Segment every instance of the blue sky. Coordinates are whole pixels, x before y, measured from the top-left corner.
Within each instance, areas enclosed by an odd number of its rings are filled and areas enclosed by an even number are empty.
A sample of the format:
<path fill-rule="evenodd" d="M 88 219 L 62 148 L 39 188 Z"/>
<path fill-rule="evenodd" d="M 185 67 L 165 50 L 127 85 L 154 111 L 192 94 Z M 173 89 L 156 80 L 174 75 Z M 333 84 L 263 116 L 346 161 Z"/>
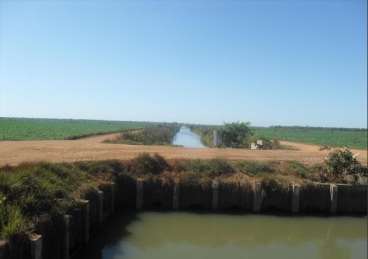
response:
<path fill-rule="evenodd" d="M 18 1 L 0 0 L 0 116 L 165 121 L 173 121 L 216 124 L 233 121 L 249 121 L 256 126 L 279 125 L 299 125 L 343 127 L 367 127 L 367 53 L 366 0 L 349 0 L 235 1 L 228 0 L 144 1 L 60 0 Z"/>

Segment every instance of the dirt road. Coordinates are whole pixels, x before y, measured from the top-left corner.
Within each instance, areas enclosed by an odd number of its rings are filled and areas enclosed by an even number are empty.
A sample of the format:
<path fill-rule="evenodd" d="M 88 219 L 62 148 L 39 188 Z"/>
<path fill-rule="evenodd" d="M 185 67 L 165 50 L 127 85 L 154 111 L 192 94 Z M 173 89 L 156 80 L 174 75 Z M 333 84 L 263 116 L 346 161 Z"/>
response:
<path fill-rule="evenodd" d="M 235 160 L 255 160 L 264 161 L 279 160 L 283 161 L 290 160 L 296 160 L 308 164 L 321 163 L 329 151 L 319 151 L 319 146 L 298 143 L 286 142 L 281 142 L 299 150 L 252 150 L 232 149 L 228 148 L 224 149 L 210 148 L 199 149 L 164 146 L 154 146 L 132 145 L 101 143 L 105 140 L 115 138 L 117 134 L 109 134 L 76 140 L 31 141 L 0 141 L 0 166 L 8 165 L 16 165 L 25 162 L 47 161 L 54 162 L 66 162 L 92 160 L 97 160 L 118 159 L 123 160 L 132 158 L 143 152 L 160 154 L 169 159 L 175 159 L 179 158 L 186 159 L 200 159 L 221 158 Z M 367 164 L 367 150 L 352 150 L 357 156 L 362 163 Z"/>

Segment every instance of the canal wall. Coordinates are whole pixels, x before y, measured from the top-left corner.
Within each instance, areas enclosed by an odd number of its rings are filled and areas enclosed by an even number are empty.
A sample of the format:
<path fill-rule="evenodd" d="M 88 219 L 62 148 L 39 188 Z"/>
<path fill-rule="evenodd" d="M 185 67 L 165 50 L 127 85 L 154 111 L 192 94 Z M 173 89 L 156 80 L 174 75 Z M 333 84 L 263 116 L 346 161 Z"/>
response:
<path fill-rule="evenodd" d="M 312 214 L 335 215 L 367 215 L 367 185 L 358 185 L 313 183 L 300 185 L 295 183 L 287 184 L 281 184 L 272 180 L 260 181 L 249 178 L 248 180 L 220 179 L 181 177 L 146 177 L 138 178 L 127 175 L 119 175 L 113 183 L 101 185 L 98 190 L 87 192 L 82 199 L 76 201 L 76 206 L 64 215 L 41 215 L 37 221 L 33 233 L 26 235 L 17 235 L 6 241 L 0 241 L 0 259 L 68 259 L 77 254 L 79 249 L 88 243 L 91 236 L 96 235 L 105 221 L 117 211 L 138 210 L 180 210 L 187 211 L 198 210 L 218 212 L 261 213 L 278 213 L 300 215 Z"/>

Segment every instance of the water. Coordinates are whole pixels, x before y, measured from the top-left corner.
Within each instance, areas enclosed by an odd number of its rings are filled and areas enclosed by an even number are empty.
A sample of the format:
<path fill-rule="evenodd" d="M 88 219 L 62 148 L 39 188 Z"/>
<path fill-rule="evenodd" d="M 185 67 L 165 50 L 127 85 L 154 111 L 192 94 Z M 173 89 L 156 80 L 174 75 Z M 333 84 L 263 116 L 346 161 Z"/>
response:
<path fill-rule="evenodd" d="M 190 128 L 184 126 L 182 127 L 181 127 L 179 131 L 175 136 L 173 142 L 174 145 L 178 145 L 190 148 L 201 148 L 205 147 L 202 143 L 199 136 L 195 133 L 190 130 Z"/>
<path fill-rule="evenodd" d="M 114 221 L 110 222 L 98 240 L 94 240 L 87 253 L 77 258 L 94 259 L 214 259 L 246 259 L 250 258 L 261 259 L 283 259 L 287 258 L 308 259 L 320 258 L 327 259 L 360 259 L 367 258 L 367 227 L 366 218 L 337 217 L 333 218 L 260 216 L 252 215 L 226 215 L 182 213 L 162 213 L 148 212 L 126 217 L 121 217 Z"/>

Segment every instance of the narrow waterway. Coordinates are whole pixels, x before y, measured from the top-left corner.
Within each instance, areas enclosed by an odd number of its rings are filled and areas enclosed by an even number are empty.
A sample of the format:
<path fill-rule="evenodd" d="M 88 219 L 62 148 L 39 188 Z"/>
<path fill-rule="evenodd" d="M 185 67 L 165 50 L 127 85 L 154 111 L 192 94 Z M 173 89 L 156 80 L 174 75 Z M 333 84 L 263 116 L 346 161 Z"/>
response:
<path fill-rule="evenodd" d="M 178 213 L 163 213 L 150 212 L 125 216 L 121 216 L 110 222 L 99 235 L 79 258 L 88 259 L 215 259 L 229 258 L 234 259 L 279 259 L 291 258 L 306 259 L 358 259 L 367 258 L 367 227 L 366 218 L 342 217 L 321 218 L 313 217 L 284 217 L 257 215 L 237 215 Z"/>
<path fill-rule="evenodd" d="M 185 126 L 182 126 L 179 131 L 175 136 L 172 144 L 190 148 L 203 148 L 205 147 L 202 143 L 199 136 L 195 133 L 191 131 L 191 129 Z"/>

